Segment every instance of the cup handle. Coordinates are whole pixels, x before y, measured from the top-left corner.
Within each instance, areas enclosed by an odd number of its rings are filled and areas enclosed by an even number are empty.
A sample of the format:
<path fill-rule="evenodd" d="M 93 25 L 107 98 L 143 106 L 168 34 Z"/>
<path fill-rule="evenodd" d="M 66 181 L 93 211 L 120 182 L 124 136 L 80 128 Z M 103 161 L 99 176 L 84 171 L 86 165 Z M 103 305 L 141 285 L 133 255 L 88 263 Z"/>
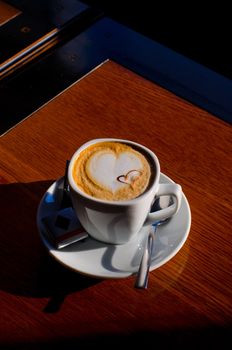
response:
<path fill-rule="evenodd" d="M 182 192 L 181 186 L 177 184 L 159 184 L 158 192 L 156 193 L 156 197 L 165 196 L 165 195 L 169 195 L 174 197 L 174 203 L 168 207 L 148 214 L 148 215 L 145 221 L 144 225 L 150 225 L 157 221 L 165 219 L 170 217 L 177 213 L 179 209 L 181 204 Z"/>

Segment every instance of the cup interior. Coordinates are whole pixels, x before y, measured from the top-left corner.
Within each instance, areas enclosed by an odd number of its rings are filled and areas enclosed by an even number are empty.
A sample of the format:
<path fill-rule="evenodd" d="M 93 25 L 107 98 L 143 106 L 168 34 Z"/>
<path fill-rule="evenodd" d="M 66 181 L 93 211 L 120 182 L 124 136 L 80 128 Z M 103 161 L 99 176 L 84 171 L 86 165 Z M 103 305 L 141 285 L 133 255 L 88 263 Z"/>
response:
<path fill-rule="evenodd" d="M 155 188 L 158 183 L 160 174 L 160 166 L 159 161 L 156 155 L 151 150 L 144 146 L 135 142 L 129 140 L 113 138 L 100 138 L 98 139 L 90 140 L 84 144 L 75 152 L 71 158 L 69 165 L 68 174 L 68 178 L 69 184 L 72 190 L 84 198 L 97 202 L 111 204 L 116 205 L 114 204 L 126 205 L 130 202 L 138 201 L 139 200 L 150 193 Z M 76 161 L 82 151 L 93 145 L 100 143 L 104 143 L 106 142 L 113 142 L 122 143 L 132 147 L 135 150 L 139 152 L 144 156 L 145 156 L 149 163 L 151 171 L 151 174 L 148 186 L 147 186 L 146 190 L 137 197 L 131 199 L 125 200 L 120 200 L 114 201 L 103 199 L 98 198 L 91 196 L 82 190 L 77 184 L 74 179 L 73 174 L 73 168 Z"/>

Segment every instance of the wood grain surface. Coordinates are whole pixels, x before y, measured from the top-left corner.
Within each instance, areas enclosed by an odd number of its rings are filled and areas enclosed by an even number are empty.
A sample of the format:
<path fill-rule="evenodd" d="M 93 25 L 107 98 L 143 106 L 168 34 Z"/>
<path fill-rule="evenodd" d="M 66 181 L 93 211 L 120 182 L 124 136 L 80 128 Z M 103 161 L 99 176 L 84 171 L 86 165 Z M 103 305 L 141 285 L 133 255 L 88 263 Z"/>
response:
<path fill-rule="evenodd" d="M 8 4 L 4 1 L 2 1 L 0 0 L 0 26 L 1 26 L 9 21 L 21 13 L 21 11 L 15 8 L 9 4 Z"/>
<path fill-rule="evenodd" d="M 111 61 L 107 61 L 45 106 L 0 138 L 0 200 L 1 206 L 0 235 L 0 344 L 5 348 L 39 349 L 58 345 L 66 349 L 75 344 L 80 347 L 100 345 L 106 349 L 113 345 L 120 346 L 126 343 L 144 346 L 150 344 L 166 346 L 183 345 L 191 348 L 200 345 L 225 345 L 229 338 L 232 318 L 231 209 L 231 167 L 232 161 L 231 126 L 204 111 Z M 65 268 L 49 256 L 39 237 L 36 226 L 36 212 L 42 195 L 53 181 L 63 175 L 66 161 L 80 145 L 88 140 L 101 137 L 113 137 L 129 139 L 141 143 L 153 150 L 159 158 L 162 172 L 181 185 L 191 207 L 192 225 L 188 239 L 180 251 L 167 263 L 150 274 L 148 290 L 135 290 L 133 277 L 117 280 L 100 280 L 86 277 Z"/>

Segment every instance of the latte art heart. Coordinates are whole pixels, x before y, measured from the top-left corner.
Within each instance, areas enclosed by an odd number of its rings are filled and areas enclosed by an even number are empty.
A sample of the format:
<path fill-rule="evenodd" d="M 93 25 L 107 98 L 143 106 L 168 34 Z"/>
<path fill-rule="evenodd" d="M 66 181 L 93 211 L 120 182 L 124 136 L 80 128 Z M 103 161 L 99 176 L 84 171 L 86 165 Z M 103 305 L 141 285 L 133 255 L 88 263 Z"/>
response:
<path fill-rule="evenodd" d="M 137 197 L 138 196 L 145 191 L 149 183 L 151 172 L 149 162 L 143 154 L 126 144 L 115 142 L 102 142 L 90 146 L 80 153 L 73 167 L 73 178 L 80 189 L 84 192 L 94 197 L 107 200 L 125 200 Z"/>
<path fill-rule="evenodd" d="M 142 174 L 142 163 L 138 155 L 131 152 L 124 152 L 117 155 L 113 151 L 109 150 L 103 150 L 94 153 L 89 159 L 87 163 L 87 173 L 89 177 L 95 184 L 103 189 L 108 190 L 114 192 L 126 185 L 132 184 L 135 179 Z M 132 170 L 136 168 L 136 172 Z M 124 182 L 122 180 L 124 176 Z M 131 172 L 133 171 L 133 175 Z"/>

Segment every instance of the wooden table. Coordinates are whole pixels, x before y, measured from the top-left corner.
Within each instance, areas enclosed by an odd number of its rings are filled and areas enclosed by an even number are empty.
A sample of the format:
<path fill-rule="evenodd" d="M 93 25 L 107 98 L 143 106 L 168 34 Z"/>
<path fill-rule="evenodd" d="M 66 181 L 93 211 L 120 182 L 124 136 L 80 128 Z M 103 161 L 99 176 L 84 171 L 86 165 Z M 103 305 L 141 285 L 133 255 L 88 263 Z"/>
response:
<path fill-rule="evenodd" d="M 113 343 L 118 346 L 127 342 L 138 344 L 171 345 L 225 344 L 228 339 L 232 321 L 231 210 L 231 126 L 202 110 L 111 61 L 107 61 L 3 136 L 0 140 L 1 167 L 0 172 L 0 199 L 1 203 L 0 240 L 1 253 L 0 290 L 0 345 L 15 348 L 42 348 L 57 344 L 66 349 L 74 343 L 80 346 L 94 345 L 109 346 Z M 50 257 L 41 241 L 36 225 L 36 212 L 42 196 L 53 181 L 63 175 L 66 161 L 79 146 L 91 138 L 112 137 L 131 139 L 152 149 L 160 159 L 161 171 L 181 185 L 191 207 L 192 223 L 189 237 L 180 251 L 168 262 L 161 267 L 151 272 L 148 290 L 134 289 L 134 276 L 123 279 L 100 280 L 81 275 L 66 268 Z"/>

